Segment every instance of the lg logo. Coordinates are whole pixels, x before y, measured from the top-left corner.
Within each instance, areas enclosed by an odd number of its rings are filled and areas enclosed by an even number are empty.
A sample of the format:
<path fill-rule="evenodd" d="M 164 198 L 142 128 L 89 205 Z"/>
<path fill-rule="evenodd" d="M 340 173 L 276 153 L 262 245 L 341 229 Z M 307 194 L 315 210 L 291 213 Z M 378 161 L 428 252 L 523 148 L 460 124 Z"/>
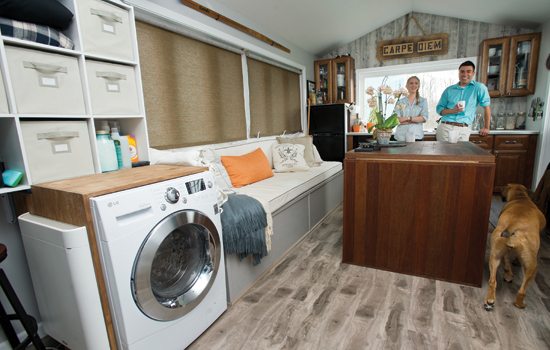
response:
<path fill-rule="evenodd" d="M 108 202 L 108 207 L 112 207 L 114 205 L 118 205 L 119 203 L 119 201 L 114 201 L 116 202 Z"/>

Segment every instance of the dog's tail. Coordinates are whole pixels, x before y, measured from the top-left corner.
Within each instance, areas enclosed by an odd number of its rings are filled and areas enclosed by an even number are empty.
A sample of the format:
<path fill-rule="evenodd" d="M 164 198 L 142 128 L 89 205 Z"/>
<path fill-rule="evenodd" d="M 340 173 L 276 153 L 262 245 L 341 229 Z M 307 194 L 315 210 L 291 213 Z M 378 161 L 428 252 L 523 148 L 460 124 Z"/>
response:
<path fill-rule="evenodd" d="M 506 245 L 509 249 L 513 250 L 520 239 L 518 235 L 519 231 L 520 230 L 516 230 L 510 233 L 511 232 L 506 229 L 502 231 L 501 236 L 501 237 L 506 238 L 508 238 Z"/>

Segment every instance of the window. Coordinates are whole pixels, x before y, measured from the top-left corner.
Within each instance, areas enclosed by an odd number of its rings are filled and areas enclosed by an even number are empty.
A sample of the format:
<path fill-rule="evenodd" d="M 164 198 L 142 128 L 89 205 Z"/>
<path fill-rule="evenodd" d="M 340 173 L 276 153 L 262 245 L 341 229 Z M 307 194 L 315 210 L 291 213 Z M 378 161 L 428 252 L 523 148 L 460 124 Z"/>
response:
<path fill-rule="evenodd" d="M 209 144 L 242 140 L 247 138 L 243 75 L 241 55 L 159 28 L 143 22 L 136 21 L 136 25 L 148 132 L 150 147 L 158 149 L 170 149 L 205 144 Z"/>
<path fill-rule="evenodd" d="M 251 58 L 247 58 L 250 107 L 250 137 L 254 139 L 257 135 L 264 136 L 282 135 L 284 132 L 289 133 L 302 132 L 301 121 L 300 94 L 300 75 L 289 71 Z"/>
<path fill-rule="evenodd" d="M 369 119 L 371 109 L 365 101 L 371 96 L 366 95 L 365 90 L 370 86 L 376 88 L 381 85 L 385 76 L 388 77 L 386 84 L 395 89 L 401 87 L 405 87 L 407 79 L 411 76 L 417 76 L 420 81 L 420 96 L 428 99 L 429 113 L 429 119 L 424 125 L 424 129 L 434 129 L 437 125 L 436 121 L 441 117 L 437 114 L 436 108 L 442 93 L 449 86 L 458 82 L 458 68 L 460 64 L 468 60 L 474 62 L 478 61 L 476 57 L 447 60 L 433 61 L 420 63 L 361 69 L 357 69 L 358 96 L 359 118 L 365 122 Z M 394 105 L 388 105 L 387 116 L 391 115 Z"/>

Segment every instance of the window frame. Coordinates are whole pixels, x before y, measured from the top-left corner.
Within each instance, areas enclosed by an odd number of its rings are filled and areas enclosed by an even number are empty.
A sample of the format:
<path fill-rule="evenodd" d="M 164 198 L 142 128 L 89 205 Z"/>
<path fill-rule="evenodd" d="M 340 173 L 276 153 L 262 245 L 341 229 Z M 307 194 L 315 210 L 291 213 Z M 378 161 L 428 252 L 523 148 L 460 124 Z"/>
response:
<path fill-rule="evenodd" d="M 457 84 L 458 82 L 458 67 L 464 62 L 469 60 L 475 63 L 477 70 L 478 64 L 478 57 L 464 57 L 466 58 L 461 58 L 405 64 L 379 67 L 366 68 L 356 69 L 356 81 L 357 87 L 356 98 L 358 109 L 358 118 L 361 120 L 366 120 L 366 116 L 364 115 L 365 105 L 365 89 L 364 82 L 365 78 L 380 77 L 380 76 L 404 74 L 412 75 L 429 71 L 439 71 L 456 69 L 457 73 Z M 477 81 L 478 74 L 476 70 L 475 80 Z"/>
<path fill-rule="evenodd" d="M 133 6 L 136 19 L 157 26 L 161 23 L 164 23 L 181 28 L 187 34 L 181 33 L 178 34 L 189 36 L 194 39 L 203 41 L 211 45 L 219 46 L 228 50 L 227 46 L 240 52 L 242 60 L 244 91 L 245 110 L 247 130 L 247 138 L 242 140 L 224 143 L 230 145 L 246 143 L 264 139 L 273 139 L 277 136 L 269 136 L 259 137 L 250 134 L 250 108 L 248 78 L 248 69 L 246 61 L 248 55 L 253 55 L 271 62 L 275 65 L 284 69 L 285 65 L 290 70 L 299 70 L 300 107 L 300 114 L 302 133 L 306 133 L 307 125 L 307 72 L 305 66 L 237 37 L 193 19 L 187 16 L 183 15 L 183 7 L 178 7 L 181 13 L 175 9 L 171 9 L 143 0 L 126 0 L 124 1 Z"/>

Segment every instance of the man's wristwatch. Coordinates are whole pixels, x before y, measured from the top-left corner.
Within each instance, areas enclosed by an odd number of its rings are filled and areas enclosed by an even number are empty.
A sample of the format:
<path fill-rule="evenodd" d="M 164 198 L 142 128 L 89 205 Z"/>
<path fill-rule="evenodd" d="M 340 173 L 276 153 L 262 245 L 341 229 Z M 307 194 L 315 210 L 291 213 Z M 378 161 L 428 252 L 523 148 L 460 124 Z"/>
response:
<path fill-rule="evenodd" d="M 409 122 L 412 123 L 412 117 L 409 117 Z"/>

